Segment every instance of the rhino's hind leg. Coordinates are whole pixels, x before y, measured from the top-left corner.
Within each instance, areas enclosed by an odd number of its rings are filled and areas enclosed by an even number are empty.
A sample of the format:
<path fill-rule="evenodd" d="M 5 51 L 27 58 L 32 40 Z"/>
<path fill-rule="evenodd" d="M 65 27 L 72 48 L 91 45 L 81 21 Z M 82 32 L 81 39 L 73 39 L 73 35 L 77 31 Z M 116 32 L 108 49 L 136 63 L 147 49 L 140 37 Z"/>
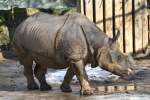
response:
<path fill-rule="evenodd" d="M 53 88 L 51 86 L 47 84 L 45 76 L 47 69 L 47 68 L 41 66 L 37 63 L 34 69 L 34 73 L 36 78 L 39 80 L 40 84 L 40 90 L 43 91 L 51 90 Z"/>
<path fill-rule="evenodd" d="M 15 45 L 13 49 L 17 56 L 19 61 L 20 61 L 20 62 L 24 67 L 24 75 L 26 76 L 27 80 L 27 87 L 30 91 L 31 90 L 39 89 L 38 85 L 36 84 L 34 79 L 32 67 L 33 61 L 32 57 L 28 54 L 21 48 L 18 47 L 20 46 L 16 46 L 15 48 Z"/>
<path fill-rule="evenodd" d="M 73 67 L 72 67 L 74 71 L 75 72 L 78 79 L 80 83 L 81 87 L 80 94 L 83 95 L 89 95 L 93 94 L 93 91 L 90 86 L 86 75 L 85 68 L 84 64 L 82 60 L 78 61 L 73 63 Z"/>
<path fill-rule="evenodd" d="M 68 69 L 64 78 L 64 80 L 61 86 L 60 87 L 63 92 L 72 92 L 72 90 L 70 86 L 70 83 L 72 79 L 75 74 L 72 68 L 72 67 L 71 65 Z"/>
<path fill-rule="evenodd" d="M 26 76 L 27 80 L 27 88 L 30 90 L 40 89 L 39 88 L 37 84 L 36 84 L 34 79 L 32 67 L 33 61 L 31 57 L 26 56 L 25 58 L 21 59 L 20 60 L 21 64 L 24 65 L 24 75 Z"/>

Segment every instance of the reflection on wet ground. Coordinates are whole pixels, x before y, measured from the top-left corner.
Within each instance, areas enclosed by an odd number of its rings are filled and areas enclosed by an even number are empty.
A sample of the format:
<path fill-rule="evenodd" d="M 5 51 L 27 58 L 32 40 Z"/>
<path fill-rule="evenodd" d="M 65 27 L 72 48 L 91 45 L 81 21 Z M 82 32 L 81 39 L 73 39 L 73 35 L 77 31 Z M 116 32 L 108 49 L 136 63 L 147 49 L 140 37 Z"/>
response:
<path fill-rule="evenodd" d="M 56 70 L 58 71 L 53 70 L 49 70 L 50 73 L 46 74 L 48 83 L 51 83 L 53 87 L 53 90 L 51 91 L 46 92 L 36 91 L 27 91 L 26 86 L 26 80 L 23 74 L 23 66 L 19 66 L 21 65 L 16 61 L 12 60 L 7 60 L 0 64 L 0 100 L 104 100 L 102 99 L 109 100 L 142 100 L 140 99 L 146 100 L 150 100 L 150 94 L 148 94 L 149 92 L 143 93 L 145 92 L 139 93 L 140 92 L 134 93 L 136 92 L 128 93 L 119 93 L 103 95 L 98 95 L 96 94 L 92 96 L 82 97 L 79 94 L 79 92 L 80 88 L 78 84 L 76 84 L 76 79 L 75 77 L 73 81 L 72 84 L 73 93 L 62 93 L 59 88 L 60 85 L 63 79 L 64 73 L 65 75 L 65 70 Z M 119 77 L 107 72 L 100 69 L 95 69 L 87 68 L 88 75 L 90 76 L 89 78 L 94 81 L 99 80 L 98 82 L 103 84 L 106 83 L 118 81 Z M 145 68 L 146 69 L 141 69 L 134 78 L 134 79 L 137 83 L 138 81 L 147 83 L 149 82 L 150 84 L 150 71 Z"/>
<path fill-rule="evenodd" d="M 19 91 L 21 92 L 1 92 L 0 95 L 0 100 L 150 100 L 150 95 L 148 94 L 124 94 L 126 93 L 122 94 L 117 94 L 105 95 L 101 95 L 85 96 L 80 96 L 77 94 L 67 93 L 63 93 L 53 92 L 55 93 L 47 92 L 41 92 L 37 91 L 27 92 Z"/>
<path fill-rule="evenodd" d="M 86 71 L 88 75 L 89 80 L 93 80 L 95 81 L 99 80 L 97 81 L 102 82 L 109 80 L 114 81 L 118 79 L 119 77 L 119 76 L 111 74 L 110 72 L 103 70 L 99 67 L 93 68 L 91 68 L 88 64 L 86 67 Z M 50 84 L 61 84 L 62 80 L 63 81 L 65 73 L 66 73 L 66 69 L 58 70 L 53 70 L 53 72 L 51 68 L 46 75 L 47 82 Z M 73 81 L 77 81 L 77 79 L 74 75 Z"/>

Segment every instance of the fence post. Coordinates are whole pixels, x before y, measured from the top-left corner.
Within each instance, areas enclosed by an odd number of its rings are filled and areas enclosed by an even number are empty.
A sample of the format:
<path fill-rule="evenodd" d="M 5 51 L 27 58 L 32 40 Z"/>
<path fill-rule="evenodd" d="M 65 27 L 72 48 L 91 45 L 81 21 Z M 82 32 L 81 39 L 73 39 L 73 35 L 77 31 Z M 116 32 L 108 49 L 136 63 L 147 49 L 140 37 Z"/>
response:
<path fill-rule="evenodd" d="M 122 19 L 123 27 L 122 25 L 123 31 L 123 51 L 125 54 L 126 50 L 126 44 L 125 31 L 125 0 L 122 0 Z"/>
<path fill-rule="evenodd" d="M 92 6 L 93 4 L 93 22 L 96 23 L 96 9 L 95 0 L 93 0 L 92 4 L 93 2 Z"/>
<path fill-rule="evenodd" d="M 103 30 L 106 34 L 106 17 L 105 10 L 106 12 L 105 7 L 105 0 L 103 0 Z"/>
<path fill-rule="evenodd" d="M 134 6 L 135 1 L 133 0 L 132 1 L 132 36 L 133 42 L 132 40 L 133 44 L 133 53 L 135 53 L 135 4 Z"/>
<path fill-rule="evenodd" d="M 112 0 L 112 13 L 113 13 L 112 17 L 112 21 L 113 25 L 112 23 L 113 33 L 113 38 L 115 35 L 115 0 Z"/>
<path fill-rule="evenodd" d="M 150 23 L 149 18 L 150 20 L 150 16 L 149 13 L 147 17 L 148 19 L 148 44 L 150 44 Z"/>
<path fill-rule="evenodd" d="M 85 16 L 86 14 L 86 0 L 83 0 L 83 12 Z"/>

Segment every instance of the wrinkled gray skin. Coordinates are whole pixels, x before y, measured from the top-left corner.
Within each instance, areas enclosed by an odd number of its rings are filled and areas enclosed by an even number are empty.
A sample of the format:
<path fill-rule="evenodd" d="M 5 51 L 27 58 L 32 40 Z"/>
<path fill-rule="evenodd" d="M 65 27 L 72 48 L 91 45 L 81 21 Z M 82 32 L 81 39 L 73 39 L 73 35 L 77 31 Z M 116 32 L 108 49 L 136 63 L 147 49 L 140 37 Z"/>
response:
<path fill-rule="evenodd" d="M 124 55 L 119 51 L 116 41 L 118 38 L 119 34 L 113 39 L 110 38 L 98 28 L 97 28 L 95 24 L 82 15 L 77 13 L 72 14 L 68 14 L 61 16 L 56 16 L 50 15 L 43 13 L 36 13 L 27 19 L 18 26 L 15 32 L 14 38 L 13 42 L 14 48 L 13 48 L 21 64 L 24 65 L 24 74 L 27 79 L 27 87 L 29 90 L 38 89 L 38 85 L 35 83 L 33 73 L 40 83 L 40 90 L 50 90 L 51 86 L 47 84 L 45 79 L 45 75 L 47 68 L 60 69 L 68 68 L 63 82 L 61 86 L 61 90 L 65 92 L 71 92 L 70 82 L 74 75 L 76 75 L 80 83 L 81 87 L 81 95 L 87 95 L 94 94 L 89 84 L 87 76 L 85 70 L 85 65 L 89 63 L 94 67 L 100 66 L 104 69 L 120 76 L 126 77 L 132 74 L 132 70 L 129 68 L 130 64 L 128 60 L 128 57 Z M 32 68 L 33 60 L 36 64 L 33 72 Z"/>

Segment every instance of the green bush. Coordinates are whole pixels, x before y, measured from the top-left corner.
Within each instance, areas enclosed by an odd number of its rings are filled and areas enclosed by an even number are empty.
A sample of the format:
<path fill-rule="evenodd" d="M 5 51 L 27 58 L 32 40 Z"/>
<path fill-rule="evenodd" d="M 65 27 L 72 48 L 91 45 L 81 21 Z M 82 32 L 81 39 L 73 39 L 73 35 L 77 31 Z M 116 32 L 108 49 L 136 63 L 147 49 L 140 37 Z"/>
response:
<path fill-rule="evenodd" d="M 5 25 L 5 21 L 3 17 L 1 15 L 0 18 L 0 46 L 5 45 L 7 45 L 8 44 L 10 40 L 9 39 L 9 34 L 7 26 Z"/>

